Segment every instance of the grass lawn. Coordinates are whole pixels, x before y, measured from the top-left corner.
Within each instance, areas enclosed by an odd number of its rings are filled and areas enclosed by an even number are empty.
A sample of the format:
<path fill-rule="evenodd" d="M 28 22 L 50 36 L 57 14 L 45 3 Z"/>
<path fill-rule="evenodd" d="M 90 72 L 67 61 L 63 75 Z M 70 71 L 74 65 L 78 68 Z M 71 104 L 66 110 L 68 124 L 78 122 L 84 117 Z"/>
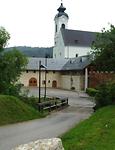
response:
<path fill-rule="evenodd" d="M 108 106 L 100 109 L 96 112 L 88 119 L 75 126 L 75 127 L 66 133 L 61 137 L 65 150 L 115 150 L 115 106 Z"/>
<path fill-rule="evenodd" d="M 12 96 L 0 95 L 0 125 L 3 125 L 13 123 L 29 120 L 43 117 L 44 115 L 45 114 L 41 114 L 36 110 L 32 107 L 26 104 L 17 98 Z"/>

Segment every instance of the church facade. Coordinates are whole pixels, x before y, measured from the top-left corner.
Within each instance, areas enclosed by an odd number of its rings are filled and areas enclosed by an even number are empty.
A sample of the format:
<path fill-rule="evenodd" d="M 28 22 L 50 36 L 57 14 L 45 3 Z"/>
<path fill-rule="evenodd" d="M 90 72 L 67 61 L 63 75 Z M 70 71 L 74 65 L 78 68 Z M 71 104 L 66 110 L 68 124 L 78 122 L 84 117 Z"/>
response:
<path fill-rule="evenodd" d="M 62 2 L 60 6 L 57 10 L 59 10 L 54 19 L 55 23 L 54 45 L 53 52 L 53 58 L 37 58 L 33 57 L 29 58 L 29 61 L 25 71 L 23 72 L 19 81 L 19 82 L 25 86 L 35 86 L 39 87 L 39 83 L 40 83 L 41 87 L 45 87 L 43 86 L 49 87 L 58 88 L 78 90 L 85 90 L 88 86 L 88 72 L 87 67 L 90 63 L 90 59 L 88 54 L 91 49 L 91 47 L 90 49 L 92 43 L 95 39 L 95 33 L 86 31 L 72 30 L 68 29 L 68 23 L 69 17 L 67 13 L 65 13 L 66 8 L 62 5 L 64 4 Z M 45 65 L 45 69 L 41 67 L 41 82 L 39 82 L 39 70 L 39 63 L 41 63 L 43 67 Z"/>
<path fill-rule="evenodd" d="M 95 42 L 95 38 L 96 34 L 93 32 L 77 30 L 72 30 L 68 29 L 68 23 L 69 17 L 67 13 L 65 13 L 66 8 L 62 6 L 64 5 L 61 2 L 61 6 L 57 9 L 58 11 L 58 15 L 57 13 L 54 19 L 55 23 L 55 31 L 54 42 L 53 57 L 56 58 L 61 58 L 59 59 L 68 58 L 72 58 L 89 54 L 89 53 L 91 49 L 91 45 L 94 40 Z"/>

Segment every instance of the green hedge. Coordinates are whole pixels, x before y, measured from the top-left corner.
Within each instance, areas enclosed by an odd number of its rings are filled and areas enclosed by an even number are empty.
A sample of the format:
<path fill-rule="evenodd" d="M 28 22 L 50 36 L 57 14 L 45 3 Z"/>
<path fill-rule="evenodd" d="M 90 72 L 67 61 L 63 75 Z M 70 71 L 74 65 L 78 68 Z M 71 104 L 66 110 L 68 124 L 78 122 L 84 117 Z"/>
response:
<path fill-rule="evenodd" d="M 96 103 L 96 108 L 95 106 L 96 109 L 104 106 L 115 104 L 115 81 L 113 82 L 109 82 L 101 84 L 98 88 L 99 92 L 97 93 L 95 97 Z"/>
<path fill-rule="evenodd" d="M 86 93 L 90 96 L 94 97 L 98 92 L 99 91 L 93 88 L 87 88 L 86 91 Z"/>

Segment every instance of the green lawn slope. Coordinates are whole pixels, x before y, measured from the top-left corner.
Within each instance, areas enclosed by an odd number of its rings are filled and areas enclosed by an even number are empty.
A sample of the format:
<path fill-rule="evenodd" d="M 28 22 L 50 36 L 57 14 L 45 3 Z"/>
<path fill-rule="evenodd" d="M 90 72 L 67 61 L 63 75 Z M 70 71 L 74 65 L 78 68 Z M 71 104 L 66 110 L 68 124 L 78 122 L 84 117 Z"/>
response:
<path fill-rule="evenodd" d="M 72 129 L 66 133 L 61 137 L 65 150 L 115 150 L 115 106 L 110 106 L 99 109 L 97 112 L 96 112 L 88 119 L 82 122 Z"/>
<path fill-rule="evenodd" d="M 17 98 L 12 96 L 0 95 L 0 125 L 2 125 L 6 124 L 19 122 L 28 120 L 32 119 L 39 118 L 41 117 L 40 113 L 33 108 L 29 106 Z"/>

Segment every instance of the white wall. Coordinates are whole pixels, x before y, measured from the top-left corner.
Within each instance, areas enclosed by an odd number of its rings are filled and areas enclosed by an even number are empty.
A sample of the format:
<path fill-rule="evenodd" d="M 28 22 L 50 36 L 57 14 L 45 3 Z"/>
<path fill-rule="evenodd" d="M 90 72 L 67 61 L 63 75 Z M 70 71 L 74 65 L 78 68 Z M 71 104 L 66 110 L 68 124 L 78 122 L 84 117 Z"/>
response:
<path fill-rule="evenodd" d="M 66 46 L 64 50 L 65 52 L 65 58 L 72 58 L 76 57 L 76 54 L 78 54 L 78 56 L 81 56 L 89 54 L 87 53 L 90 52 L 91 48 L 90 47 L 86 47 L 74 46 Z"/>
<path fill-rule="evenodd" d="M 56 43 L 53 49 L 53 58 L 62 59 L 65 57 L 64 49 L 64 45 L 62 35 L 60 30 L 59 35 L 58 39 L 57 37 Z"/>
<path fill-rule="evenodd" d="M 73 76 L 67 75 L 62 75 L 61 78 L 61 86 L 64 90 L 65 89 L 71 90 L 72 87 L 75 87 L 76 92 L 77 91 L 81 90 L 81 76 L 77 75 Z M 72 77 L 72 81 L 71 79 Z"/>
<path fill-rule="evenodd" d="M 64 15 L 61 16 L 54 19 L 55 22 L 55 29 L 56 27 L 57 24 L 57 31 L 56 33 L 56 28 L 55 31 L 55 37 L 58 35 L 62 26 L 62 24 L 66 24 L 65 25 L 66 30 L 68 27 L 68 18 Z"/>
<path fill-rule="evenodd" d="M 31 77 L 38 79 L 38 72 L 34 73 L 33 71 L 29 71 L 27 74 L 25 70 L 24 73 L 23 71 L 18 82 L 24 84 L 24 86 L 27 86 L 25 87 L 29 86 L 29 79 L 33 78 Z M 39 85 L 38 81 L 37 84 Z"/>
<path fill-rule="evenodd" d="M 28 73 L 24 72 L 22 72 L 22 74 L 18 82 L 24 84 L 24 86 L 28 87 L 29 85 L 29 80 L 34 77 L 35 78 L 37 79 L 37 86 L 39 86 L 39 74 L 38 70 L 35 74 L 33 71 L 28 71 Z M 52 87 L 52 81 L 55 80 L 57 81 L 57 88 L 61 88 L 61 83 L 60 79 L 61 77 L 59 72 L 48 71 L 47 75 L 47 79 L 46 84 L 47 82 L 47 87 Z M 44 87 L 45 86 L 42 81 L 45 80 L 45 73 L 43 70 L 41 73 L 41 87 Z"/>
<path fill-rule="evenodd" d="M 47 82 L 47 87 L 52 87 L 52 83 L 54 80 L 57 81 L 57 88 L 59 88 L 71 90 L 72 86 L 73 88 L 74 86 L 76 91 L 83 90 L 84 88 L 84 76 L 82 75 L 61 75 L 61 73 L 59 72 L 48 71 L 47 75 L 47 79 L 46 84 Z M 29 80 L 33 77 L 37 79 L 37 86 L 39 86 L 39 74 L 38 72 L 34 73 L 32 72 L 34 71 L 29 71 L 28 73 L 24 72 L 22 74 L 19 80 L 19 83 L 25 84 L 23 85 L 27 87 L 29 86 Z M 41 87 L 44 87 L 44 85 L 42 81 L 45 80 L 45 73 L 43 70 L 41 73 Z"/>
<path fill-rule="evenodd" d="M 65 46 L 64 43 L 63 38 L 60 30 L 59 35 L 56 40 L 56 43 L 53 50 L 53 58 L 61 59 L 66 58 L 72 58 L 76 57 L 76 55 L 77 53 L 79 57 L 80 56 L 86 55 L 91 51 L 91 47 L 76 46 Z"/>

